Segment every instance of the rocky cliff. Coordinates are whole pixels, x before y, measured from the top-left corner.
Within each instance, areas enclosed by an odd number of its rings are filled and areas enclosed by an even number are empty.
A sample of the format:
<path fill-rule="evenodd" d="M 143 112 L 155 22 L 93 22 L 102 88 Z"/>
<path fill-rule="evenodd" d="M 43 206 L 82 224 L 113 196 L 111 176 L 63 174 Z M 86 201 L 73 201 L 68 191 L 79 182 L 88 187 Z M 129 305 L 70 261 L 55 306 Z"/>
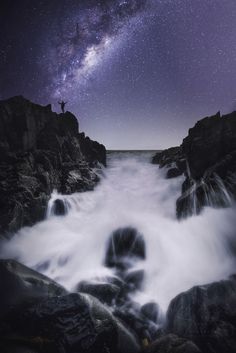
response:
<path fill-rule="evenodd" d="M 197 122 L 195 126 L 189 130 L 188 136 L 184 139 L 180 147 L 165 150 L 157 154 L 153 159 L 153 163 L 157 163 L 162 167 L 168 167 L 167 177 L 174 177 L 185 173 L 185 180 L 182 187 L 182 194 L 177 201 L 177 214 L 179 218 L 195 213 L 199 213 L 203 207 L 207 205 L 216 206 L 228 206 L 232 199 L 236 198 L 236 112 L 231 112 L 233 113 L 222 116 L 218 113 L 213 116 L 205 118 Z"/>
<path fill-rule="evenodd" d="M 58 114 L 52 111 L 50 105 L 44 107 L 33 103 L 21 96 L 17 96 L 0 102 L 0 218 L 0 234 L 9 234 L 26 225 L 31 225 L 44 218 L 49 197 L 54 189 L 66 194 L 82 191 L 91 190 L 99 179 L 95 171 L 102 165 L 106 166 L 106 150 L 104 146 L 86 137 L 84 133 L 79 133 L 79 125 L 75 116 L 69 112 Z"/>

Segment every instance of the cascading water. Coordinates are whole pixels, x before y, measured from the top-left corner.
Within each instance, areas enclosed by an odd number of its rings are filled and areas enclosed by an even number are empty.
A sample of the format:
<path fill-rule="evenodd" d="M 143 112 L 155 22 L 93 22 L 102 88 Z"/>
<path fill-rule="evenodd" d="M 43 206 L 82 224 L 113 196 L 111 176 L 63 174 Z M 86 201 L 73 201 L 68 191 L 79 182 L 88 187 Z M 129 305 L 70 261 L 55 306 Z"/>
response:
<path fill-rule="evenodd" d="M 128 153 L 115 152 L 108 155 L 108 166 L 99 185 L 92 191 L 65 196 L 54 193 L 50 201 L 46 220 L 30 228 L 25 228 L 21 230 L 8 242 L 4 244 L 1 253 L 1 258 L 15 258 L 29 266 L 38 270 L 59 282 L 70 290 L 74 289 L 81 280 L 93 278 L 100 278 L 112 274 L 112 269 L 105 268 L 104 261 L 107 244 L 111 233 L 118 228 L 130 226 L 135 228 L 143 234 L 146 245 L 146 260 L 136 265 L 145 269 L 145 277 L 144 288 L 135 294 L 135 300 L 145 303 L 151 300 L 156 300 L 165 312 L 171 299 L 181 292 L 195 285 L 203 284 L 224 278 L 234 272 L 235 266 L 235 255 L 231 250 L 235 235 L 235 210 L 233 206 L 226 209 L 217 209 L 206 207 L 201 215 L 192 217 L 180 222 L 175 217 L 175 202 L 179 195 L 183 178 L 165 179 L 165 171 L 150 163 L 151 154 L 146 152 Z M 61 200 L 66 211 L 64 216 L 55 216 L 55 200 Z"/>

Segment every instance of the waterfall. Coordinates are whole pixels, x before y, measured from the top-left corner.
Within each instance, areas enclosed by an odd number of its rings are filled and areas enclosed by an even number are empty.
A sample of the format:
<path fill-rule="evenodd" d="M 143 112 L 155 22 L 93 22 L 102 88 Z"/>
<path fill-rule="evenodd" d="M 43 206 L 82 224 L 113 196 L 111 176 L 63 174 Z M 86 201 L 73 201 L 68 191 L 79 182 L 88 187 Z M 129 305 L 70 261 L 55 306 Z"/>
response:
<path fill-rule="evenodd" d="M 215 181 L 218 188 L 214 190 L 203 179 L 200 185 L 203 189 L 207 206 L 200 215 L 191 217 L 179 222 L 176 218 L 176 207 L 175 203 L 181 192 L 181 186 L 183 182 L 183 176 L 172 179 L 165 179 L 166 171 L 150 163 L 151 154 L 146 152 L 127 153 L 121 152 L 108 153 L 108 166 L 95 190 L 66 196 L 54 192 L 49 203 L 46 219 L 32 227 L 23 228 L 9 241 L 4 244 L 0 254 L 2 258 L 14 258 L 56 280 L 68 289 L 73 291 L 81 280 L 101 280 L 106 276 L 114 274 L 112 269 L 105 266 L 106 249 L 111 235 L 116 229 L 124 227 L 132 227 L 138 230 L 143 235 L 146 246 L 146 259 L 141 263 L 145 273 L 144 287 L 134 294 L 134 299 L 141 303 L 145 303 L 151 300 L 156 301 L 165 312 L 171 299 L 181 292 L 190 288 L 195 285 L 200 285 L 222 279 L 233 273 L 235 269 L 235 255 L 232 250 L 235 237 L 235 209 L 229 194 L 220 179 L 216 177 Z M 230 207 L 222 209 L 211 207 L 214 203 L 214 199 L 219 197 L 220 192 L 224 197 Z M 197 210 L 197 191 L 199 184 L 195 183 L 191 189 L 191 199 L 193 210 Z"/>

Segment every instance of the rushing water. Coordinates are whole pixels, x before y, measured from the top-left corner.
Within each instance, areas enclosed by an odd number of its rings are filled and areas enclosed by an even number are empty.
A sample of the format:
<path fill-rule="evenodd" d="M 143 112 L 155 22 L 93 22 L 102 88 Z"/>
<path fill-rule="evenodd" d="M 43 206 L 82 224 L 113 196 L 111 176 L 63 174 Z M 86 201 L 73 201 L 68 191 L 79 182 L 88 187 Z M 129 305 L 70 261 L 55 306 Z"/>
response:
<path fill-rule="evenodd" d="M 15 258 L 27 265 L 36 269 L 56 280 L 72 291 L 80 280 L 105 276 L 112 271 L 104 267 L 103 262 L 109 236 L 116 228 L 130 226 L 137 228 L 143 235 L 146 243 L 147 260 L 137 265 L 145 269 L 146 276 L 143 290 L 135 295 L 135 299 L 143 303 L 155 299 L 165 312 L 171 299 L 182 291 L 186 290 L 197 284 L 203 284 L 224 278 L 235 271 L 235 257 L 231 250 L 234 237 L 236 221 L 234 208 L 221 209 L 205 208 L 201 215 L 191 217 L 184 221 L 178 222 L 175 216 L 175 201 L 180 194 L 182 177 L 169 180 L 165 179 L 166 171 L 150 163 L 151 154 L 146 152 L 119 152 L 115 152 L 108 155 L 108 168 L 103 170 L 103 175 L 101 181 L 94 191 L 64 196 L 54 193 L 50 202 L 47 219 L 30 228 L 24 228 L 17 233 L 12 240 L 3 246 L 1 257 L 8 258 Z M 53 215 L 52 202 L 57 198 L 63 199 L 68 209 L 68 215 L 59 217 Z"/>

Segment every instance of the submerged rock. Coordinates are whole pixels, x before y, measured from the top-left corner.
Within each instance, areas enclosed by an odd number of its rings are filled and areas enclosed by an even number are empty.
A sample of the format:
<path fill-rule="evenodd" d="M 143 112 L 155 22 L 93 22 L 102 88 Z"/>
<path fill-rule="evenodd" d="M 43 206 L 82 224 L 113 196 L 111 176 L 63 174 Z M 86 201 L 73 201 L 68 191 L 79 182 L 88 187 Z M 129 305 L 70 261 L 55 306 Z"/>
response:
<path fill-rule="evenodd" d="M 186 292 L 180 294 L 172 300 L 169 306 L 167 316 L 167 331 L 194 341 L 204 352 L 219 353 L 225 352 L 230 353 L 236 352 L 236 276 L 231 276 L 230 279 L 202 286 L 197 286 Z"/>
<path fill-rule="evenodd" d="M 42 106 L 32 103 L 21 96 L 17 96 L 0 102 L 0 211 L 1 215 L 0 234 L 11 234 L 23 226 L 32 225 L 45 217 L 47 203 L 52 192 L 55 188 L 62 193 L 68 194 L 76 192 L 90 190 L 95 186 L 99 179 L 92 167 L 98 167 L 106 164 L 106 150 L 104 146 L 87 138 L 84 134 L 79 133 L 79 124 L 75 116 L 69 112 L 59 114 L 53 113 L 50 106 Z"/>

